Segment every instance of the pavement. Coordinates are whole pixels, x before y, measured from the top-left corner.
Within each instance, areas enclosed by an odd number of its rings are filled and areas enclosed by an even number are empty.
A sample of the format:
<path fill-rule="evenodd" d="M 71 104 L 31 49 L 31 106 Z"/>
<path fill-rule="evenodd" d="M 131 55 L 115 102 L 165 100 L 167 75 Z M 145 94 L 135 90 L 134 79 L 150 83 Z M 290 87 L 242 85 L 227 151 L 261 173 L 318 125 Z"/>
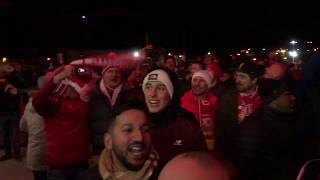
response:
<path fill-rule="evenodd" d="M 31 171 L 26 167 L 26 162 L 25 157 L 24 155 L 23 161 L 20 162 L 13 159 L 12 159 L 5 161 L 0 162 L 0 180 L 33 180 L 33 176 Z M 1 148 L 0 150 L 0 155 L 1 157 L 4 153 L 4 152 Z"/>

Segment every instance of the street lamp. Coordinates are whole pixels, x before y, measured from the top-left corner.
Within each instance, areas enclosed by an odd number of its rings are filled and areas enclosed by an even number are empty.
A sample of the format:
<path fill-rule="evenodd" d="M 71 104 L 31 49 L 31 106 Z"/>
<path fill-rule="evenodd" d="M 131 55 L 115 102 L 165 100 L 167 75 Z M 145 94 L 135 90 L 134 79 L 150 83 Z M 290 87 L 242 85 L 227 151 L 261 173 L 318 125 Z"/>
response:
<path fill-rule="evenodd" d="M 295 58 L 295 57 L 299 56 L 298 55 L 297 51 L 293 51 L 295 50 L 287 52 L 290 54 L 288 55 L 292 57 L 292 63 L 296 63 L 294 62 Z"/>
<path fill-rule="evenodd" d="M 293 57 L 292 58 L 292 62 L 293 64 L 296 56 L 297 58 L 297 54 L 298 55 L 296 50 L 295 49 L 295 44 L 299 43 L 298 42 L 294 40 L 293 39 L 290 43 L 292 46 L 292 50 L 288 52 L 289 56 Z"/>
<path fill-rule="evenodd" d="M 289 43 L 293 45 L 297 44 L 297 41 L 293 40 Z"/>

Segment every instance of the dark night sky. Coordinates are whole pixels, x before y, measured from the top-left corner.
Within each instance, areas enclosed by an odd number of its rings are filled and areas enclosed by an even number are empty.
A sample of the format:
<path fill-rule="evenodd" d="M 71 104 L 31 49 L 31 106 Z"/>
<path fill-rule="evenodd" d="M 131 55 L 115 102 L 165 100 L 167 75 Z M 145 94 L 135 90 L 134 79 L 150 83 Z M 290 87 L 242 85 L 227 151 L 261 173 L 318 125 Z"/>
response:
<path fill-rule="evenodd" d="M 143 46 L 146 32 L 148 33 L 150 42 L 158 46 L 171 49 L 192 51 L 221 50 L 249 47 L 267 47 L 281 45 L 293 38 L 318 42 L 320 34 L 319 17 L 315 4 L 304 1 L 288 5 L 289 2 L 270 2 L 262 1 L 251 3 L 243 1 L 239 2 L 200 3 L 200 1 L 192 1 L 182 4 L 164 1 L 151 1 L 147 2 L 139 1 L 102 1 L 58 1 L 34 1 L 23 2 L 16 0 L 0 0 L 0 22 L 2 23 L 0 32 L 1 46 L 0 54 L 27 54 L 31 51 L 49 52 L 54 51 L 59 47 L 78 49 L 110 49 L 139 47 Z M 87 20 L 81 19 L 81 15 L 87 15 Z"/>

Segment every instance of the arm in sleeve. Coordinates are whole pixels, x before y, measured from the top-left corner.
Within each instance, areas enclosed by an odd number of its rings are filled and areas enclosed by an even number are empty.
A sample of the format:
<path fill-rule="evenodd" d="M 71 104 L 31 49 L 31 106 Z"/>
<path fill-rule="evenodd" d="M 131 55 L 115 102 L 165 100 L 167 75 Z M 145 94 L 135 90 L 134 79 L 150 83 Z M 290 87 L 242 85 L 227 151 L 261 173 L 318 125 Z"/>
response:
<path fill-rule="evenodd" d="M 45 118 L 48 117 L 52 116 L 56 107 L 51 103 L 50 102 L 49 98 L 52 91 L 56 86 L 52 79 L 37 92 L 33 97 L 32 104 L 35 109 L 39 114 Z"/>

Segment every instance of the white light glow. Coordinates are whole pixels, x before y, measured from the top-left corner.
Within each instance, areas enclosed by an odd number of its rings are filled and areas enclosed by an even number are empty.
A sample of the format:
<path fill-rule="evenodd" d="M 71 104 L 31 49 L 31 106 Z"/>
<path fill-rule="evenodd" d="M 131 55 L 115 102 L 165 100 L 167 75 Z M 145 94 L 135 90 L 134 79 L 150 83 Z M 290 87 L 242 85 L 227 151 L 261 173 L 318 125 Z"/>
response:
<path fill-rule="evenodd" d="M 290 56 L 294 58 L 298 56 L 298 55 L 297 51 L 289 51 L 289 56 Z"/>
<path fill-rule="evenodd" d="M 136 52 L 133 52 L 133 56 L 136 58 L 138 58 L 140 55 L 138 51 L 134 51 Z"/>
<path fill-rule="evenodd" d="M 293 40 L 289 43 L 293 45 L 298 43 L 296 42 L 298 41 Z"/>
<path fill-rule="evenodd" d="M 2 60 L 3 63 L 7 61 L 7 58 L 5 57 L 3 57 Z"/>

